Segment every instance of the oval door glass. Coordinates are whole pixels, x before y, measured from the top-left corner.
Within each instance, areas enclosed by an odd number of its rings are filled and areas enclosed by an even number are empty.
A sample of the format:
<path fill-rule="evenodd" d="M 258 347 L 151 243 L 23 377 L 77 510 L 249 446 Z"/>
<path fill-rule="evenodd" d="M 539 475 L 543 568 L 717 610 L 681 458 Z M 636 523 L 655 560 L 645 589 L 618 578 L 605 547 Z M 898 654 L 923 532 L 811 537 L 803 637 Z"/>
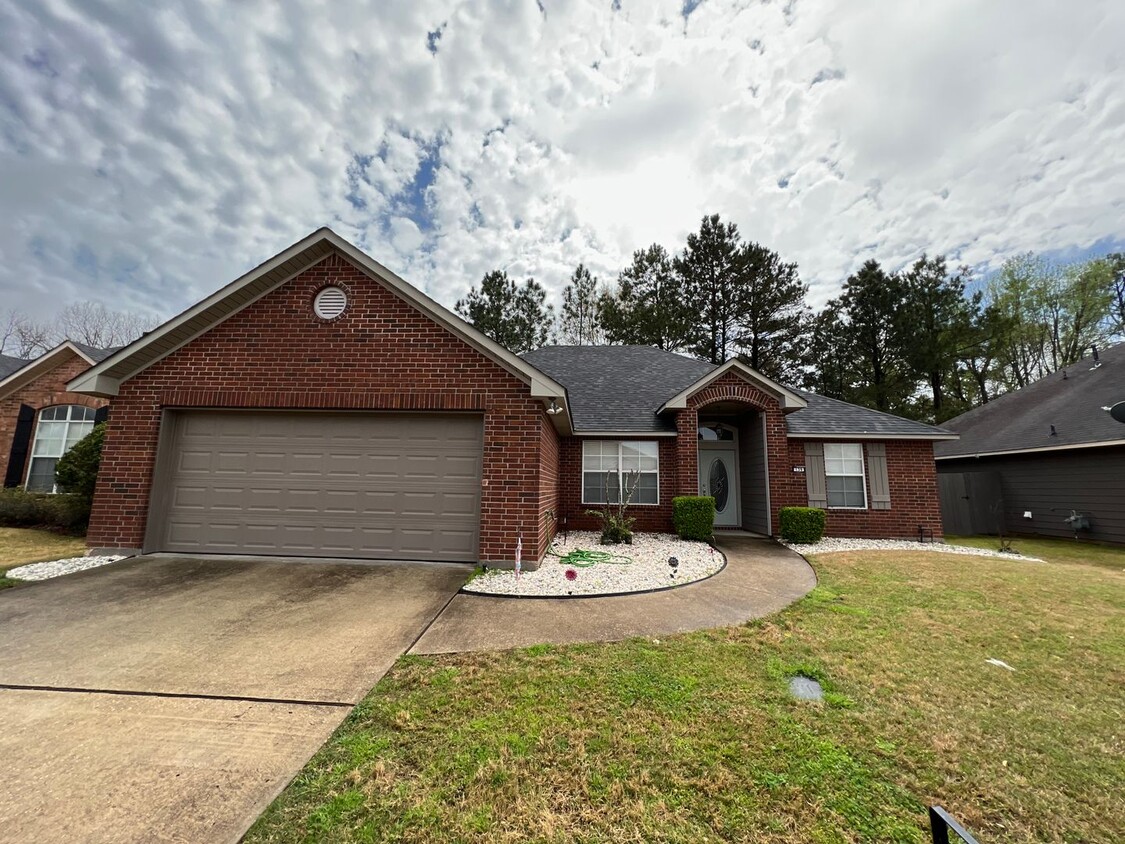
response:
<path fill-rule="evenodd" d="M 708 480 L 710 491 L 715 501 L 716 512 L 720 513 L 724 511 L 728 501 L 728 474 L 725 463 L 719 458 L 715 458 L 710 466 Z"/>

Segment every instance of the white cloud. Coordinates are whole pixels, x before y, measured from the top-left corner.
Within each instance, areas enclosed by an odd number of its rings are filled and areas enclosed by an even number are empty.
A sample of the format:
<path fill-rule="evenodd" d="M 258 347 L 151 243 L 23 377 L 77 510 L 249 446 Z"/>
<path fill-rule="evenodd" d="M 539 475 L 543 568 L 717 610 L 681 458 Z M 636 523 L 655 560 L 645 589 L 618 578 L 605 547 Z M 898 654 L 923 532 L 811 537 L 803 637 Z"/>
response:
<path fill-rule="evenodd" d="M 67 299 L 89 298 L 169 315 L 325 223 L 449 305 L 487 270 L 501 267 L 559 289 L 579 260 L 609 279 L 635 249 L 656 241 L 675 249 L 704 213 L 719 212 L 799 266 L 819 303 L 866 258 L 905 263 L 924 249 L 983 265 L 1024 250 L 1066 250 L 1124 236 L 1125 172 L 1117 160 L 1125 142 L 1125 65 L 1116 42 L 1125 28 L 1125 7 L 1110 0 L 1065 5 L 1050 0 L 746 2 L 707 0 L 685 20 L 680 0 L 605 2 L 529 2 L 380 4 L 377 12 L 336 2 L 168 3 L 152 14 L 70 0 L 0 1 L 0 287 L 2 302 L 45 314 Z M 426 35 L 440 29 L 434 55 Z"/>

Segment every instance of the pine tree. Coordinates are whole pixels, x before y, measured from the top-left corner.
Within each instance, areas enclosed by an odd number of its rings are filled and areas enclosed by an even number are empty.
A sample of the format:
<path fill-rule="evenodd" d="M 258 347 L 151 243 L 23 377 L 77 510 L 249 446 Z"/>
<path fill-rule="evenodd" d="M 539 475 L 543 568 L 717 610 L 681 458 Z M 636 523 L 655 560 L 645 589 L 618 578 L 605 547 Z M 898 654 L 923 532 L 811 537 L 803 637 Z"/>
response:
<path fill-rule="evenodd" d="M 696 318 L 697 330 L 690 349 L 696 356 L 715 364 L 721 364 L 731 356 L 735 348 L 739 302 L 736 265 L 740 245 L 740 236 L 734 223 L 723 224 L 717 214 L 703 217 L 699 232 L 688 235 L 686 248 L 673 263 L 682 280 L 685 298 Z"/>
<path fill-rule="evenodd" d="M 553 318 L 553 308 L 545 303 L 546 293 L 533 278 L 518 286 L 504 271 L 491 271 L 484 276 L 479 290 L 473 287 L 466 297 L 456 303 L 455 310 L 476 328 L 512 352 L 521 353 L 541 346 L 549 342 Z"/>
<path fill-rule="evenodd" d="M 685 299 L 682 280 L 674 268 L 673 260 L 662 246 L 655 244 L 634 253 L 632 263 L 620 273 L 614 293 L 603 292 L 599 298 L 599 316 L 610 343 L 630 345 L 651 345 L 666 351 L 682 351 L 689 345 L 694 331 L 695 316 Z"/>
<path fill-rule="evenodd" d="M 570 282 L 563 291 L 559 330 L 561 343 L 572 345 L 598 345 L 605 342 L 605 332 L 602 326 L 599 304 L 598 281 L 583 264 L 579 264 L 572 275 Z"/>
<path fill-rule="evenodd" d="M 855 367 L 854 383 L 846 400 L 887 412 L 909 412 L 908 400 L 914 388 L 908 377 L 900 341 L 901 334 L 896 330 L 896 318 L 905 301 L 904 287 L 900 276 L 886 273 L 876 261 L 869 260 L 845 282 L 843 293 L 835 306 L 841 309 L 847 328 L 840 339 L 846 345 L 847 355 Z"/>
<path fill-rule="evenodd" d="M 903 303 L 895 318 L 895 327 L 899 334 L 899 345 L 911 379 L 926 383 L 930 393 L 934 421 L 942 421 L 955 414 L 947 413 L 945 387 L 954 377 L 963 348 L 971 342 L 970 336 L 975 311 L 979 309 L 980 295 L 970 300 L 965 297 L 964 272 L 949 274 L 944 256 L 932 258 L 923 255 L 902 276 Z"/>
<path fill-rule="evenodd" d="M 801 363 L 811 314 L 804 300 L 809 287 L 800 281 L 795 264 L 783 262 L 778 254 L 754 242 L 749 242 L 738 251 L 734 267 L 736 282 L 735 298 L 736 334 L 734 341 L 742 359 L 752 368 L 771 378 L 783 381 L 795 375 Z"/>

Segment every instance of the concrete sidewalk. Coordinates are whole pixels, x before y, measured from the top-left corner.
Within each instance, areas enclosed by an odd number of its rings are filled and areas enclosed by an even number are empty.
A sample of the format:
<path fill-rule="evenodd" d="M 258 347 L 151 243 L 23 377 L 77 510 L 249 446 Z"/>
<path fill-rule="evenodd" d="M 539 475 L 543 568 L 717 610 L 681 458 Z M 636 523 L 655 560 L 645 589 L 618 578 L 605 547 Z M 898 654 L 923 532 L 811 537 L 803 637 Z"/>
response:
<path fill-rule="evenodd" d="M 433 654 L 518 648 L 543 643 L 570 643 L 620 640 L 636 636 L 657 636 L 734 625 L 778 611 L 808 593 L 817 583 L 812 569 L 801 556 L 771 540 L 747 535 L 722 535 L 716 543 L 727 556 L 727 568 L 708 580 L 661 592 L 609 598 L 518 599 L 458 594 L 411 649 L 411 654 Z"/>

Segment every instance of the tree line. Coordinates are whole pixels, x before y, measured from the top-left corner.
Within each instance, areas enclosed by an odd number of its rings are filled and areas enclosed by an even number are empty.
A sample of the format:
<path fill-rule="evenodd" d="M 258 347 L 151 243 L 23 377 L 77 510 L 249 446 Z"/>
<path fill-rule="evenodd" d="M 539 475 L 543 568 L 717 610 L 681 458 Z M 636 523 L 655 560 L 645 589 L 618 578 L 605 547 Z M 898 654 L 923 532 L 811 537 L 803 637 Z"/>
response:
<path fill-rule="evenodd" d="M 153 316 L 111 309 L 98 302 L 82 301 L 65 306 L 51 318 L 36 319 L 17 309 L 10 309 L 0 315 L 0 353 L 23 359 L 31 359 L 55 347 L 67 339 L 93 347 L 102 349 L 125 345 L 156 326 L 159 321 Z"/>
<path fill-rule="evenodd" d="M 896 272 L 871 259 L 845 280 L 840 295 L 815 312 L 807 302 L 809 287 L 799 277 L 797 266 L 761 244 L 743 238 L 736 225 L 709 214 L 676 254 L 657 244 L 638 250 L 612 283 L 603 283 L 580 263 L 564 288 L 558 312 L 548 301 L 545 288 L 532 278 L 518 283 L 502 271 L 491 272 L 456 305 L 459 315 L 517 354 L 554 342 L 575 345 L 620 344 L 653 346 L 719 364 L 735 356 L 770 378 L 852 403 L 929 422 L 941 422 L 1079 360 L 1094 346 L 1125 337 L 1125 255 L 1119 254 L 1060 266 L 1032 253 L 1013 257 L 989 278 L 977 281 L 967 267 L 952 267 L 944 256 L 924 256 Z"/>

